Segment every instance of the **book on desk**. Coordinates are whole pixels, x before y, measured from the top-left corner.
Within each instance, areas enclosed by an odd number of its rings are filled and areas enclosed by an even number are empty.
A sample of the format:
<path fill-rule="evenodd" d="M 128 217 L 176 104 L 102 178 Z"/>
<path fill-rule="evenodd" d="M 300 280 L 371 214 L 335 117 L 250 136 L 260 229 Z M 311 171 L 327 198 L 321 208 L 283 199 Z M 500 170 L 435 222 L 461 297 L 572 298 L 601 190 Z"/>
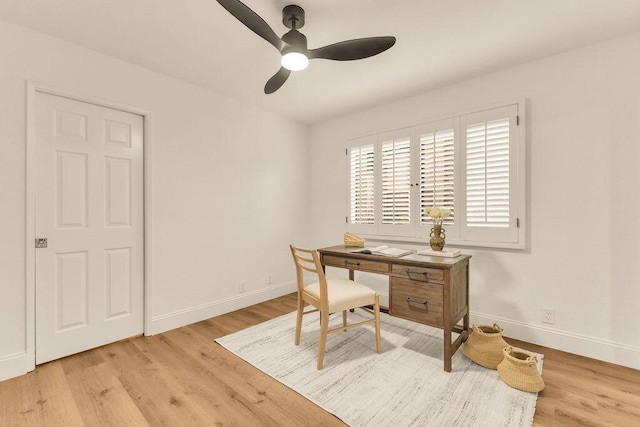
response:
<path fill-rule="evenodd" d="M 460 255 L 461 255 L 461 250 L 457 249 L 443 250 L 439 251 L 435 251 L 431 249 L 423 249 L 417 251 L 417 255 L 434 256 L 452 258 L 456 257 Z"/>
<path fill-rule="evenodd" d="M 352 250 L 349 252 L 354 253 L 371 254 L 392 257 L 400 257 L 414 253 L 414 250 L 409 249 L 393 248 L 386 245 L 376 246 L 378 247 L 364 248 L 360 248 Z"/>

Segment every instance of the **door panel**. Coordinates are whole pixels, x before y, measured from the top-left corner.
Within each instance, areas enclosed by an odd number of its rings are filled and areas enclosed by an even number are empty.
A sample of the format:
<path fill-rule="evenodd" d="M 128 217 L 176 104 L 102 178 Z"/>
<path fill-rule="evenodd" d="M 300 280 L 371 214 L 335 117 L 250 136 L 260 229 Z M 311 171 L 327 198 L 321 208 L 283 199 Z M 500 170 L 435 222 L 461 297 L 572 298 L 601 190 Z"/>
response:
<path fill-rule="evenodd" d="M 131 280 L 131 248 L 123 248 L 119 249 L 110 249 L 105 251 L 106 259 L 106 298 L 107 308 L 106 313 L 107 319 L 123 316 L 131 313 L 131 294 L 133 290 Z"/>
<path fill-rule="evenodd" d="M 130 226 L 131 210 L 131 191 L 132 187 L 131 178 L 131 163 L 130 159 L 112 158 L 107 157 L 105 160 L 105 170 L 106 174 L 105 178 L 106 192 L 105 209 L 106 227 L 121 226 Z"/>
<path fill-rule="evenodd" d="M 87 304 L 88 268 L 87 263 L 88 259 L 87 252 L 78 252 L 74 253 L 64 253 L 56 255 L 56 274 L 54 279 L 55 283 L 54 308 L 57 320 L 57 324 L 56 332 L 75 327 L 84 326 L 88 324 L 87 314 L 88 310 Z"/>
<path fill-rule="evenodd" d="M 36 238 L 48 238 L 48 247 L 36 249 L 36 363 L 41 363 L 142 333 L 143 325 L 143 118 L 139 115 L 37 92 L 35 129 L 36 182 L 35 219 Z"/>

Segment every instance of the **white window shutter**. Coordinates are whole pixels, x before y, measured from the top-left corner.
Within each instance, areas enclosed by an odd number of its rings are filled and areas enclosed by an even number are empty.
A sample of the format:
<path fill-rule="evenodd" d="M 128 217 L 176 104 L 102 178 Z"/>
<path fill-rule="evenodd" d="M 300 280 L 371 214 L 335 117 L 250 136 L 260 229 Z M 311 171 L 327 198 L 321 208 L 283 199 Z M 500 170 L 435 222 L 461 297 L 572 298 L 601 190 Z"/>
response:
<path fill-rule="evenodd" d="M 420 213 L 421 225 L 431 226 L 433 220 L 424 213 L 426 208 L 435 206 L 451 210 L 451 216 L 445 219 L 444 225 L 454 225 L 455 215 L 454 196 L 455 186 L 454 151 L 455 153 L 454 138 L 455 133 L 453 128 L 439 130 L 434 130 L 427 133 L 421 132 L 419 137 L 420 147 Z"/>
<path fill-rule="evenodd" d="M 348 231 L 358 234 L 376 235 L 377 231 L 378 214 L 376 210 L 376 194 L 378 185 L 376 179 L 377 156 L 376 135 L 358 138 L 348 141 L 346 153 L 349 184 L 347 199 L 346 227 Z"/>
<path fill-rule="evenodd" d="M 414 129 L 404 129 L 392 133 L 384 134 L 379 136 L 380 152 L 380 207 L 381 217 L 379 233 L 384 235 L 411 236 L 416 228 L 412 222 L 411 208 L 412 198 L 411 153 L 411 137 Z"/>
<path fill-rule="evenodd" d="M 466 165 L 467 226 L 473 227 L 478 226 L 509 227 L 509 118 L 505 117 L 500 119 L 467 125 Z"/>
<path fill-rule="evenodd" d="M 444 221 L 448 244 L 457 245 L 519 249 L 526 248 L 526 222 L 525 101 L 522 99 L 466 114 L 355 139 L 348 142 L 347 156 L 349 187 L 347 198 L 348 210 L 346 214 L 347 230 L 373 238 L 390 239 L 424 243 L 434 222 L 423 211 L 432 206 L 449 209 L 452 215 Z"/>
<path fill-rule="evenodd" d="M 463 150 L 465 156 L 463 181 L 465 186 L 464 216 L 465 240 L 513 243 L 518 239 L 516 215 L 517 207 L 513 196 L 517 192 L 516 157 L 518 133 L 516 131 L 517 105 L 466 115 L 462 118 Z"/>
<path fill-rule="evenodd" d="M 389 224 L 393 225 L 404 224 L 409 224 L 411 219 L 410 214 L 411 187 L 410 166 L 410 138 L 403 139 L 384 142 L 381 149 L 382 159 L 382 224 Z"/>
<path fill-rule="evenodd" d="M 374 144 L 370 144 L 352 148 L 350 152 L 350 222 L 353 224 L 374 224 L 375 216 L 374 210 L 375 206 L 374 159 Z"/>

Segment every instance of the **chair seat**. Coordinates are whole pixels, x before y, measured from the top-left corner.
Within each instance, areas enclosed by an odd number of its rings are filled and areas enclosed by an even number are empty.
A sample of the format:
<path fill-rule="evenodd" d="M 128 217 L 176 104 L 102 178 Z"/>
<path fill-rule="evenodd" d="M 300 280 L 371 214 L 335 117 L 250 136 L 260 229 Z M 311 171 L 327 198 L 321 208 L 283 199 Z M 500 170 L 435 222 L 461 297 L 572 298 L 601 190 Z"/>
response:
<path fill-rule="evenodd" d="M 347 279 L 327 279 L 328 301 L 330 312 L 337 312 L 354 308 L 375 304 L 376 292 L 367 286 Z M 315 298 L 320 299 L 320 284 L 316 282 L 304 288 L 304 291 L 308 293 Z"/>

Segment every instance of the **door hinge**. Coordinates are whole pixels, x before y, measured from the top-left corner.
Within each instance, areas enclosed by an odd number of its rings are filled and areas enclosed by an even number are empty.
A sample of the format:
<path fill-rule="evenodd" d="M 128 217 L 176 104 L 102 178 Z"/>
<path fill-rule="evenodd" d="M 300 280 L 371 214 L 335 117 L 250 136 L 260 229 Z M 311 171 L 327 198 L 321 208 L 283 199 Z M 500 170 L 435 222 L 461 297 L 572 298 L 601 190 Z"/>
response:
<path fill-rule="evenodd" d="M 517 115 L 516 118 L 516 124 L 518 127 L 520 123 L 518 122 L 520 122 L 519 119 L 519 115 Z"/>
<path fill-rule="evenodd" d="M 520 228 L 520 222 L 519 218 L 516 218 L 516 227 L 519 228 Z"/>
<path fill-rule="evenodd" d="M 348 149 L 345 149 L 345 155 L 348 155 Z"/>
<path fill-rule="evenodd" d="M 345 216 L 345 223 L 348 223 L 348 216 Z"/>

